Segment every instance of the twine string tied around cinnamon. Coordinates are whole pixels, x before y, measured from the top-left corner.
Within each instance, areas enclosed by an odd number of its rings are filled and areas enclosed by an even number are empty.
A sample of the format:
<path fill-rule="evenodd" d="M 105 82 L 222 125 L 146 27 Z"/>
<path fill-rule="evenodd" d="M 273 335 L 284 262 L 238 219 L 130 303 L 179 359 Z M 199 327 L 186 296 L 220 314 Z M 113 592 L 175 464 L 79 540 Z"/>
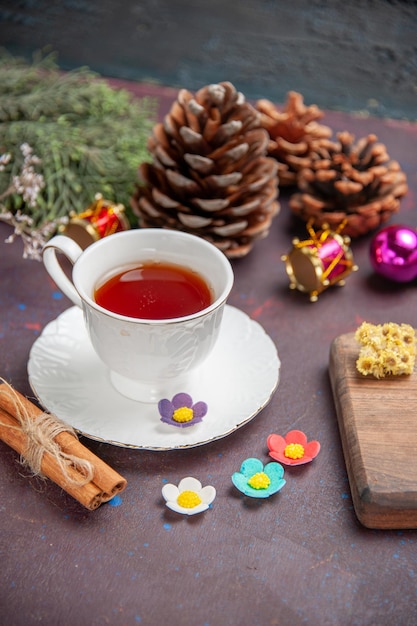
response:
<path fill-rule="evenodd" d="M 93 464 L 88 460 L 63 451 L 55 439 L 58 434 L 66 431 L 76 436 L 72 428 L 51 414 L 43 412 L 35 416 L 30 416 L 27 410 L 11 386 L 4 379 L 0 378 L 1 382 L 5 385 L 5 389 L 0 389 L 0 394 L 5 393 L 12 401 L 14 405 L 14 414 L 21 427 L 6 425 L 10 428 L 20 429 L 25 433 L 27 440 L 27 445 L 21 456 L 21 463 L 30 468 L 34 475 L 42 476 L 41 467 L 43 457 L 46 451 L 55 459 L 65 479 L 69 484 L 81 487 L 92 481 L 94 474 Z M 70 472 L 70 469 L 75 469 L 78 477 L 74 478 L 74 472 Z"/>

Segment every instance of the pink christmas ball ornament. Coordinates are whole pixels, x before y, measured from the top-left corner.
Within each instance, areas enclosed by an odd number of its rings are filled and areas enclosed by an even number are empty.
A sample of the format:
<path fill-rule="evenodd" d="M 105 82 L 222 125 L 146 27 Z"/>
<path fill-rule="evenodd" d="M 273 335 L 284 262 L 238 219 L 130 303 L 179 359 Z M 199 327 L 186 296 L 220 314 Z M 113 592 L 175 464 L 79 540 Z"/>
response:
<path fill-rule="evenodd" d="M 370 251 L 370 258 L 373 269 L 379 274 L 395 282 L 409 282 L 413 280 L 417 277 L 417 230 L 409 226 L 403 225 L 392 225 L 382 229 L 376 234 L 371 242 Z"/>

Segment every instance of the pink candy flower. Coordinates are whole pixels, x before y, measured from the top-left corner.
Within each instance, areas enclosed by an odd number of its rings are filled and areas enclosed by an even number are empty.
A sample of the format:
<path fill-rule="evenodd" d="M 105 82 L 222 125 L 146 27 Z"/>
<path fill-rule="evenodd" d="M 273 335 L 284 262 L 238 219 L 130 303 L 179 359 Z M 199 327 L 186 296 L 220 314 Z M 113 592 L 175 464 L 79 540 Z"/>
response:
<path fill-rule="evenodd" d="M 318 454 L 320 450 L 320 443 L 317 441 L 307 441 L 307 437 L 304 432 L 297 430 L 292 430 L 284 436 L 273 434 L 269 435 L 267 442 L 270 456 L 281 463 L 287 465 L 298 465 L 305 464 L 313 460 Z"/>

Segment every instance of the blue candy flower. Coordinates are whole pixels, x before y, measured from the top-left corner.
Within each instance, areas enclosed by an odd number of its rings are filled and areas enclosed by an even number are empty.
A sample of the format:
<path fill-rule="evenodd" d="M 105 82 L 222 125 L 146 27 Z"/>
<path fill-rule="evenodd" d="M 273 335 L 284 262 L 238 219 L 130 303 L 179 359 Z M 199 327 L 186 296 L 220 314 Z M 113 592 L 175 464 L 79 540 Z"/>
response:
<path fill-rule="evenodd" d="M 282 465 L 275 462 L 271 462 L 265 465 L 257 458 L 248 458 L 242 464 L 239 472 L 235 472 L 232 476 L 232 481 L 236 488 L 247 496 L 258 498 L 266 498 L 280 491 L 287 482 L 283 479 L 284 473 L 284 469 Z"/>

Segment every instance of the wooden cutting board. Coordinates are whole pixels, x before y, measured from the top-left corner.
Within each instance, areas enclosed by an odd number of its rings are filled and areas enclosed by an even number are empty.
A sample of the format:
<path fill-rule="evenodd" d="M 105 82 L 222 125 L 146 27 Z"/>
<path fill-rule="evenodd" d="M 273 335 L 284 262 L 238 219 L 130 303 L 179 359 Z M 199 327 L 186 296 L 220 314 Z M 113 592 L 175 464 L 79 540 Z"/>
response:
<path fill-rule="evenodd" d="M 360 347 L 354 337 L 354 332 L 337 337 L 331 344 L 329 371 L 354 508 L 360 522 L 367 527 L 377 529 L 417 529 L 417 371 L 410 376 L 388 377 L 379 380 L 371 376 L 364 377 L 356 371 L 356 363 Z"/>

